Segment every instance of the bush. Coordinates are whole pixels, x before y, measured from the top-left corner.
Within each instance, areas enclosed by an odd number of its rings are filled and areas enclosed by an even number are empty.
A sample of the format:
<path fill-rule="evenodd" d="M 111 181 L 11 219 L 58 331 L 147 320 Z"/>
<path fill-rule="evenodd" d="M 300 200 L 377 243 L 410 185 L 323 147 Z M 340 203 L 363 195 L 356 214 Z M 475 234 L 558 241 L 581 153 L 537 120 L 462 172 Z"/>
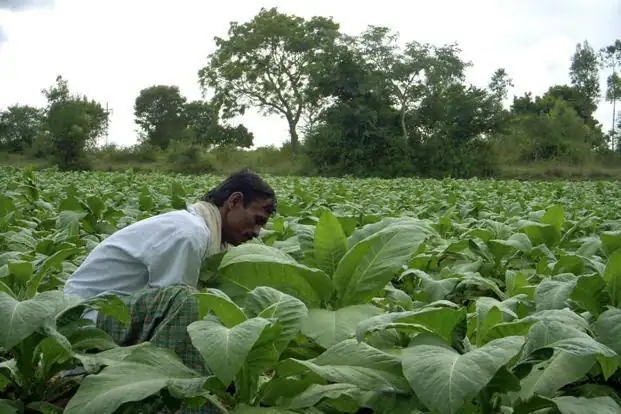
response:
<path fill-rule="evenodd" d="M 182 174 L 197 174 L 212 173 L 216 171 L 216 170 L 213 164 L 204 153 L 203 148 L 197 145 L 189 145 L 177 142 L 171 144 L 166 152 L 167 154 L 167 161 L 169 164 L 170 171 Z"/>

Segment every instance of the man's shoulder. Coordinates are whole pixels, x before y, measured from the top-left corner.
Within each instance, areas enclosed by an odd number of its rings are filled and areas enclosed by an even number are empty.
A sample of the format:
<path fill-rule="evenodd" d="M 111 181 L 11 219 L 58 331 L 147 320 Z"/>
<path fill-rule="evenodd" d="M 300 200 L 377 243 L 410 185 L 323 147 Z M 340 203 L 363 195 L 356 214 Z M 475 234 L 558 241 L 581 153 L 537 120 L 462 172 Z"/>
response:
<path fill-rule="evenodd" d="M 176 237 L 191 237 L 195 239 L 207 239 L 209 236 L 209 231 L 203 219 L 184 210 L 177 210 L 158 214 L 131 224 L 118 231 L 116 237 L 135 236 L 148 238 L 156 236 L 156 238 L 165 237 L 172 239 Z"/>

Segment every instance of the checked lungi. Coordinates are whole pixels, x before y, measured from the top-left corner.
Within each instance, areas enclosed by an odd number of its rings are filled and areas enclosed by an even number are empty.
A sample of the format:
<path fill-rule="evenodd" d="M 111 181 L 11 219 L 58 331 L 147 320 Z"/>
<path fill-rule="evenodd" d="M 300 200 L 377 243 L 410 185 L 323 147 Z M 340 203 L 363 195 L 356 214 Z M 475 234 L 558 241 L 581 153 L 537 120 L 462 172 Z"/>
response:
<path fill-rule="evenodd" d="M 189 286 L 181 285 L 172 285 L 160 288 L 149 288 L 141 290 L 129 296 L 120 297 L 128 307 L 130 315 L 130 322 L 127 327 L 115 318 L 98 313 L 97 327 L 107 332 L 118 345 L 123 346 L 135 345 L 147 341 L 158 347 L 173 349 L 186 365 L 207 376 L 210 374 L 204 359 L 197 349 L 193 346 L 186 327 L 193 322 L 199 320 L 199 312 L 198 303 L 193 294 L 199 292 Z M 214 405 L 208 404 L 201 408 L 194 408 L 182 407 L 180 413 L 186 414 L 221 413 Z"/>

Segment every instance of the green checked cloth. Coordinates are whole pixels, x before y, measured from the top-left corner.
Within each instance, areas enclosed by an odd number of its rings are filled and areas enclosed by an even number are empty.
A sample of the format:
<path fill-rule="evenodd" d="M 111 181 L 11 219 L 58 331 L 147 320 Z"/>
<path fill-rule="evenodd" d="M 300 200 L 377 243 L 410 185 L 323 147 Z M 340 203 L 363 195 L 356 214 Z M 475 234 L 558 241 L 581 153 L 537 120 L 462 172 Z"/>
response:
<path fill-rule="evenodd" d="M 209 371 L 202 356 L 193 346 L 187 330 L 188 325 L 199 319 L 198 303 L 192 294 L 198 292 L 187 285 L 172 285 L 161 288 L 149 288 L 121 298 L 129 308 L 130 316 L 130 323 L 127 327 L 112 317 L 107 317 L 100 313 L 97 322 L 97 327 L 107 332 L 119 346 L 125 346 L 133 345 L 143 342 L 148 341 L 157 346 L 174 350 L 188 367 L 209 376 Z M 185 414 L 194 413 L 220 413 L 220 410 L 210 405 L 197 409 L 183 407 L 180 412 Z"/>

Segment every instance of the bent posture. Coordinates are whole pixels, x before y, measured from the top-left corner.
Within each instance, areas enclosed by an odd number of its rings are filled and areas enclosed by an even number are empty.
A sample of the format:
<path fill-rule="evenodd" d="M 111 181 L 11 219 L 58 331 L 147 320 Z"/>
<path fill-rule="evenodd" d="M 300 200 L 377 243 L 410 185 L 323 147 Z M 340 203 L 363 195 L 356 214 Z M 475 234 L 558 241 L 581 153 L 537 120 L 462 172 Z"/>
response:
<path fill-rule="evenodd" d="M 227 249 L 229 245 L 238 245 L 258 236 L 261 229 L 275 210 L 276 198 L 273 189 L 254 173 L 243 171 L 232 175 L 196 203 L 183 210 L 165 213 L 136 222 L 114 233 L 101 242 L 87 257 L 66 283 L 64 290 L 66 295 L 75 295 L 85 299 L 108 293 L 119 295 L 129 307 L 131 321 L 127 327 L 116 320 L 94 311 L 87 312 L 85 316 L 110 335 L 121 347 L 148 341 L 157 346 L 173 349 L 188 366 L 208 374 L 203 358 L 193 346 L 187 331 L 187 326 L 198 319 L 198 305 L 193 295 L 198 283 L 202 262 L 207 257 Z M 192 412 L 207 412 L 204 408 Z"/>

